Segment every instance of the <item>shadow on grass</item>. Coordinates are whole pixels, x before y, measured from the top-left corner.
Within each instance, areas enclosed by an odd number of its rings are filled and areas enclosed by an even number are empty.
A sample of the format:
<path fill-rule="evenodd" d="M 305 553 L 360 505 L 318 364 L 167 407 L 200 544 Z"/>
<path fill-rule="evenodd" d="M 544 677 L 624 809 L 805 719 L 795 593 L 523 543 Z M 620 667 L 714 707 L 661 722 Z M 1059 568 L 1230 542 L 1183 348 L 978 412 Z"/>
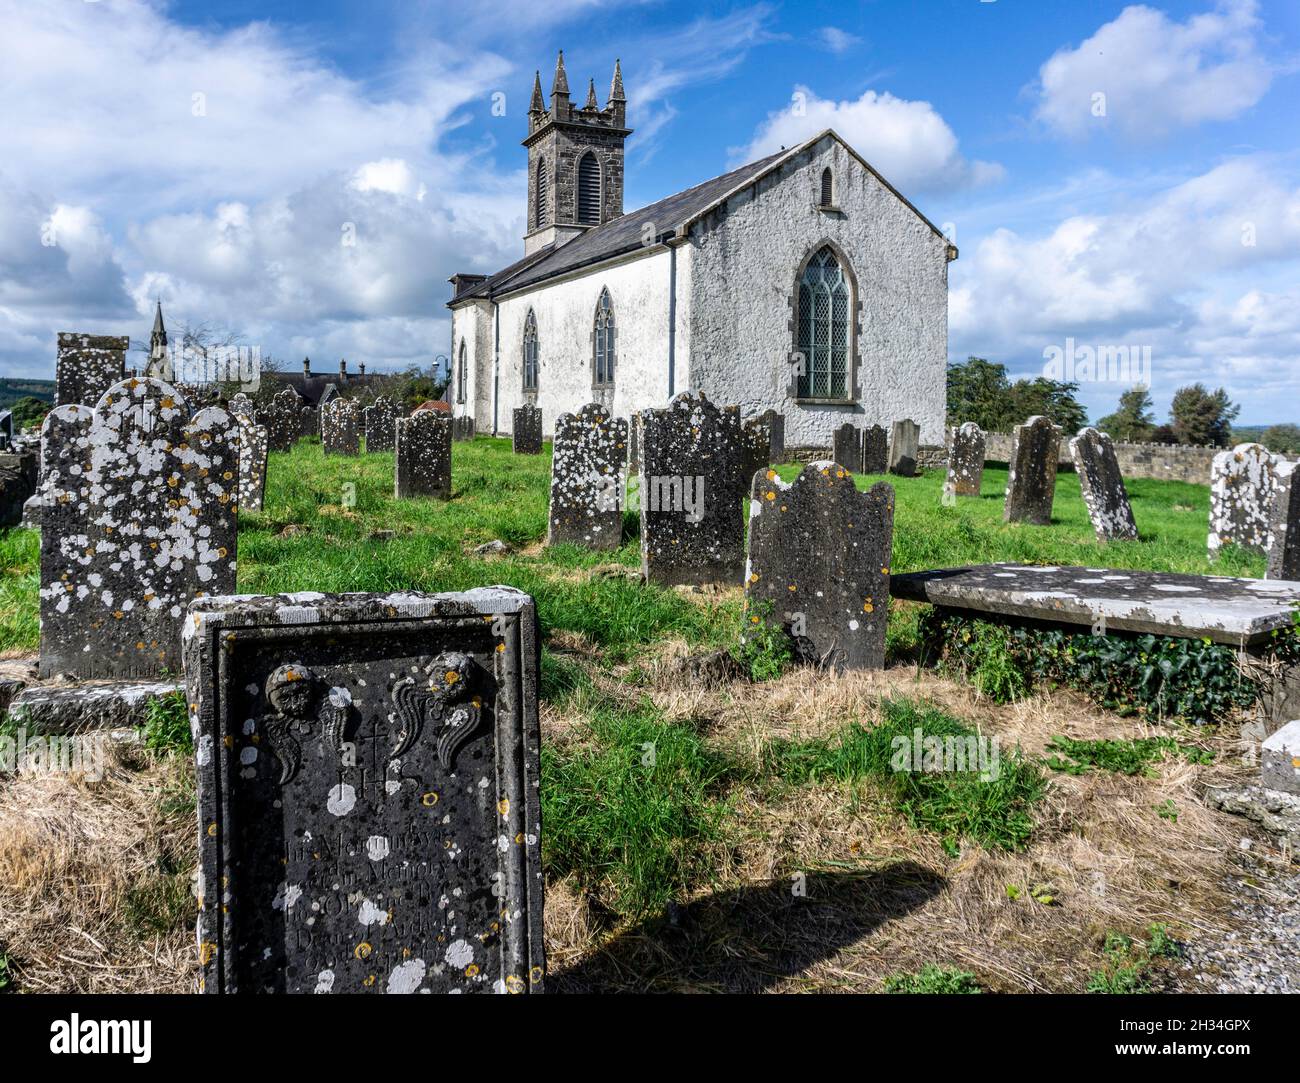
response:
<path fill-rule="evenodd" d="M 806 875 L 804 896 L 793 894 L 794 880 L 784 879 L 711 895 L 637 926 L 568 969 L 547 979 L 549 991 L 575 993 L 634 992 L 707 992 L 756 993 L 798 975 L 872 933 L 879 926 L 925 905 L 945 888 L 947 882 L 933 871 L 908 860 L 867 872 L 813 872 Z"/>

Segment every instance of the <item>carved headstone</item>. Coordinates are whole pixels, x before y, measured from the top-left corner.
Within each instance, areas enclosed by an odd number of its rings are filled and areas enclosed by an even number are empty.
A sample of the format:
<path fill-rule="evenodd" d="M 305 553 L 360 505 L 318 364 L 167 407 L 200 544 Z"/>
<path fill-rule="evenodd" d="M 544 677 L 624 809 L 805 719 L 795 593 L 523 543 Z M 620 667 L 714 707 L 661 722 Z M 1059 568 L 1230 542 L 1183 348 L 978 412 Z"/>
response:
<path fill-rule="evenodd" d="M 303 400 L 293 388 L 285 388 L 274 395 L 266 413 L 266 427 L 268 431 L 268 444 L 270 451 L 285 452 L 291 450 L 301 431 L 301 414 L 303 407 Z"/>
<path fill-rule="evenodd" d="M 512 415 L 512 447 L 515 454 L 540 454 L 542 450 L 542 411 L 534 405 L 528 404 L 514 409 Z"/>
<path fill-rule="evenodd" d="M 1005 494 L 1004 522 L 1026 522 L 1039 525 L 1050 525 L 1059 453 L 1060 431 L 1047 417 L 1035 416 L 1014 429 L 1008 483 Z"/>
<path fill-rule="evenodd" d="M 244 513 L 261 512 L 263 505 L 268 453 L 268 436 L 266 427 L 254 423 L 245 415 L 235 414 L 240 429 L 239 482 L 238 490 L 239 510 Z"/>
<path fill-rule="evenodd" d="M 193 604 L 185 626 L 185 673 L 196 749 L 200 861 L 198 937 L 202 991 L 210 993 L 360 993 L 541 992 L 544 983 L 538 709 L 539 633 L 533 600 L 510 587 L 492 587 L 459 594 L 308 594 L 210 599 Z"/>
<path fill-rule="evenodd" d="M 676 396 L 666 408 L 641 411 L 641 459 L 638 490 L 640 505 L 642 570 L 646 581 L 666 585 L 740 584 L 744 567 L 742 507 L 745 455 L 737 407 L 718 408 L 699 392 L 685 392 Z"/>
<path fill-rule="evenodd" d="M 1086 427 L 1070 440 L 1069 446 L 1083 496 L 1097 539 L 1101 542 L 1116 540 L 1137 540 L 1138 532 L 1122 474 L 1111 437 L 1095 428 Z"/>
<path fill-rule="evenodd" d="M 108 389 L 122 380 L 125 374 L 125 356 L 129 346 L 129 336 L 102 336 L 60 331 L 58 335 L 54 402 L 56 406 L 77 404 L 93 407 Z"/>
<path fill-rule="evenodd" d="M 173 387 L 153 378 L 133 378 L 111 387 L 93 408 L 82 405 L 57 407 L 46 419 L 41 437 L 45 477 L 42 512 L 40 673 L 45 676 L 66 672 L 82 678 L 112 677 L 145 678 L 180 672 L 180 630 L 186 604 L 200 596 L 232 593 L 235 586 L 236 522 L 239 463 L 238 422 L 222 408 L 206 407 L 191 416 L 188 404 Z"/>
<path fill-rule="evenodd" d="M 417 411 L 408 418 L 399 418 L 396 423 L 394 496 L 399 499 L 417 496 L 430 496 L 449 500 L 452 492 L 451 468 L 452 419 L 447 415 L 431 411 Z"/>
<path fill-rule="evenodd" d="M 332 400 L 320 409 L 320 429 L 323 454 L 333 454 L 351 456 L 358 455 L 360 450 L 360 411 L 356 400 L 339 397 Z"/>
<path fill-rule="evenodd" d="M 402 413 L 397 403 L 387 396 L 380 396 L 363 410 L 366 452 L 385 452 L 394 450 L 395 436 L 395 421 Z"/>
<path fill-rule="evenodd" d="M 625 472 L 628 453 L 628 420 L 620 418 L 611 418 L 607 409 L 599 403 L 588 403 L 576 414 L 562 413 L 555 422 L 548 522 L 548 544 L 568 543 L 596 550 L 617 548 L 621 541 Z"/>
<path fill-rule="evenodd" d="M 1270 547 L 1270 517 L 1276 484 L 1274 456 L 1259 443 L 1244 443 L 1214 455 L 1211 468 L 1211 499 L 1208 547 L 1210 559 L 1214 559 L 1222 545 L 1234 544 L 1243 549 L 1260 554 L 1266 553 Z"/>
<path fill-rule="evenodd" d="M 833 431 L 833 440 L 832 459 L 851 473 L 862 473 L 862 450 L 863 444 L 861 431 L 850 422 L 845 422 Z"/>
<path fill-rule="evenodd" d="M 980 496 L 985 453 L 986 439 L 984 431 L 974 422 L 966 422 L 959 426 L 954 426 L 950 431 L 950 448 L 946 490 L 956 496 Z"/>
<path fill-rule="evenodd" d="M 862 435 L 863 448 L 862 455 L 862 472 L 866 474 L 883 474 L 889 471 L 889 436 L 881 425 L 873 425 L 864 429 Z"/>
<path fill-rule="evenodd" d="M 904 419 L 893 423 L 889 449 L 888 472 L 897 476 L 912 477 L 917 476 L 918 472 L 920 426 L 911 419 Z"/>
<path fill-rule="evenodd" d="M 1283 460 L 1276 464 L 1274 472 L 1274 492 L 1271 505 L 1270 529 L 1271 539 L 1268 555 L 1266 579 L 1300 580 L 1300 479 L 1297 475 L 1300 465 L 1295 462 Z"/>
<path fill-rule="evenodd" d="M 857 490 L 850 472 L 841 464 L 823 461 L 807 465 L 789 486 L 773 470 L 758 471 L 752 480 L 746 589 L 748 620 L 782 627 L 790 637 L 798 660 L 837 671 L 884 667 L 895 491 L 888 483 L 880 482 L 864 493 Z"/>

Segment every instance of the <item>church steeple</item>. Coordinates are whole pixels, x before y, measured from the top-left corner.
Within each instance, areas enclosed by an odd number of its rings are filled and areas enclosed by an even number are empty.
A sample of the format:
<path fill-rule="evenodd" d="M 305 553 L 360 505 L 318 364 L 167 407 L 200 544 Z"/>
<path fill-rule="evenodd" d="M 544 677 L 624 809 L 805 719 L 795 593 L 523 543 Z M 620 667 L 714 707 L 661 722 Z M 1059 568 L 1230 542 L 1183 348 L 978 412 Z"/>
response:
<path fill-rule="evenodd" d="M 535 79 L 530 104 L 529 111 L 530 117 L 534 114 L 545 113 L 545 106 L 540 81 L 540 72 L 535 70 Z"/>
<path fill-rule="evenodd" d="M 589 90 L 584 109 L 592 111 L 599 111 L 599 107 L 594 86 L 594 79 L 589 80 Z"/>
<path fill-rule="evenodd" d="M 153 371 L 156 365 L 165 360 L 166 356 L 168 340 L 163 318 L 160 298 L 156 303 L 156 309 L 155 318 L 150 338 L 149 365 L 149 371 Z"/>
<path fill-rule="evenodd" d="M 615 66 L 613 75 L 609 97 L 609 101 L 626 101 L 623 85 L 620 60 L 616 58 Z"/>
<path fill-rule="evenodd" d="M 555 110 L 556 98 L 561 96 L 567 99 L 569 94 L 569 88 L 563 58 L 563 52 L 561 49 L 558 54 L 557 63 L 551 90 L 552 109 Z"/>

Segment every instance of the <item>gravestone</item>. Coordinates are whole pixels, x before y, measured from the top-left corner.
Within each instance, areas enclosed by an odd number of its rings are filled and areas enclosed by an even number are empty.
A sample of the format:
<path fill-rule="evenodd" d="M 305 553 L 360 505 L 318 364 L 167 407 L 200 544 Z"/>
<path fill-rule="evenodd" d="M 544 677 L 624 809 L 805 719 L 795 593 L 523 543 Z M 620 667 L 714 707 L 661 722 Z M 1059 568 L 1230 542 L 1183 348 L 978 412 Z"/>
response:
<path fill-rule="evenodd" d="M 1014 429 L 1007 487 L 1005 493 L 1004 522 L 1026 522 L 1039 525 L 1050 525 L 1059 453 L 1060 432 L 1048 417 L 1034 416 Z"/>
<path fill-rule="evenodd" d="M 888 435 L 881 425 L 873 425 L 864 429 L 862 434 L 863 446 L 862 456 L 863 474 L 883 474 L 889 471 L 889 444 Z"/>
<path fill-rule="evenodd" d="M 490 587 L 459 594 L 299 594 L 208 599 L 192 605 L 185 629 L 185 671 L 196 757 L 199 818 L 198 946 L 203 993 L 362 993 L 541 992 L 544 982 L 538 710 L 539 630 L 533 599 L 509 587 Z"/>
<path fill-rule="evenodd" d="M 904 419 L 893 423 L 889 449 L 888 472 L 898 476 L 913 477 L 918 475 L 919 442 L 920 426 L 910 419 Z"/>
<path fill-rule="evenodd" d="M 266 412 L 265 422 L 268 433 L 268 446 L 271 451 L 284 452 L 291 450 L 301 431 L 301 419 L 303 407 L 303 400 L 293 388 L 285 388 L 274 395 Z"/>
<path fill-rule="evenodd" d="M 784 416 L 773 409 L 769 409 L 760 414 L 743 422 L 742 430 L 748 462 L 746 469 L 746 476 L 763 467 L 782 463 L 785 457 L 784 434 Z"/>
<path fill-rule="evenodd" d="M 298 437 L 320 436 L 319 423 L 319 408 L 306 404 L 300 408 Z"/>
<path fill-rule="evenodd" d="M 1070 440 L 1069 446 L 1085 503 L 1098 541 L 1137 540 L 1138 532 L 1122 474 L 1111 437 L 1095 428 L 1086 427 Z"/>
<path fill-rule="evenodd" d="M 1274 492 L 1271 505 L 1270 527 L 1271 543 L 1268 552 L 1266 579 L 1300 580 L 1300 480 L 1296 477 L 1300 464 L 1283 460 L 1276 464 L 1274 472 Z"/>
<path fill-rule="evenodd" d="M 894 488 L 881 481 L 865 492 L 856 490 L 851 473 L 841 464 L 823 461 L 807 465 L 788 486 L 773 470 L 755 473 L 751 491 L 746 595 L 748 620 L 782 628 L 791 639 L 794 654 L 801 662 L 835 670 L 884 668 L 894 507 Z"/>
<path fill-rule="evenodd" d="M 259 412 L 252 398 L 242 391 L 230 397 L 227 409 L 233 415 L 253 420 Z"/>
<path fill-rule="evenodd" d="M 542 411 L 534 405 L 528 404 L 512 410 L 512 448 L 515 454 L 540 454 L 542 450 Z"/>
<path fill-rule="evenodd" d="M 320 429 L 323 453 L 351 456 L 360 454 L 360 411 L 357 403 L 354 399 L 335 398 L 320 409 Z"/>
<path fill-rule="evenodd" d="M 641 459 L 638 490 L 640 506 L 642 572 L 646 581 L 666 585 L 740 584 L 744 567 L 742 501 L 746 461 L 737 407 L 718 408 L 699 392 L 685 392 L 676 396 L 666 408 L 641 411 Z"/>
<path fill-rule="evenodd" d="M 22 523 L 27 504 L 36 494 L 38 482 L 38 456 L 34 451 L 0 451 L 0 527 L 16 527 Z"/>
<path fill-rule="evenodd" d="M 14 434 L 14 424 L 11 410 L 0 410 L 0 452 L 8 451 L 13 448 Z"/>
<path fill-rule="evenodd" d="M 862 473 L 862 435 L 859 429 L 850 422 L 845 422 L 833 431 L 832 459 L 852 473 Z"/>
<path fill-rule="evenodd" d="M 1211 467 L 1210 531 L 1208 538 L 1209 557 L 1213 560 L 1223 545 L 1234 544 L 1248 551 L 1264 555 L 1270 548 L 1270 517 L 1276 484 L 1274 456 L 1259 443 L 1244 443 L 1214 455 Z"/>
<path fill-rule="evenodd" d="M 562 413 L 555 422 L 548 522 L 547 545 L 568 543 L 596 550 L 614 549 L 619 546 L 622 534 L 624 478 L 628 454 L 628 420 L 621 418 L 611 418 L 607 409 L 599 403 L 588 403 L 576 414 Z"/>
<path fill-rule="evenodd" d="M 255 424 L 248 416 L 235 414 L 240 434 L 238 503 L 240 513 L 253 513 L 262 511 L 266 477 L 268 450 L 268 439 L 267 430 L 264 426 Z"/>
<path fill-rule="evenodd" d="M 57 342 L 55 406 L 79 404 L 93 407 L 108 389 L 122 380 L 125 374 L 125 356 L 129 346 L 129 336 L 103 336 L 64 332 L 59 332 Z"/>
<path fill-rule="evenodd" d="M 460 442 L 473 440 L 475 435 L 475 425 L 474 418 L 470 416 L 459 416 L 452 419 L 452 437 L 454 441 Z"/>
<path fill-rule="evenodd" d="M 417 496 L 431 496 L 446 500 L 452 498 L 451 470 L 451 419 L 447 415 L 429 411 L 417 411 L 410 418 L 398 418 L 395 427 L 395 475 L 394 496 L 399 499 Z"/>
<path fill-rule="evenodd" d="M 59 406 L 47 417 L 41 434 L 45 476 L 41 514 L 40 675 L 66 673 L 83 678 L 150 678 L 180 671 L 180 628 L 186 604 L 200 596 L 232 593 L 235 586 L 236 524 L 239 465 L 238 421 L 217 406 L 191 413 L 188 403 L 173 387 L 153 378 L 131 378 L 110 388 L 93 408 L 82 405 Z"/>
<path fill-rule="evenodd" d="M 980 496 L 985 453 L 986 439 L 984 431 L 975 422 L 966 422 L 950 429 L 950 446 L 947 479 L 947 490 L 955 496 Z"/>
<path fill-rule="evenodd" d="M 394 450 L 395 438 L 395 422 L 402 413 L 397 403 L 387 396 L 379 396 L 374 402 L 363 410 L 366 452 L 388 452 Z"/>

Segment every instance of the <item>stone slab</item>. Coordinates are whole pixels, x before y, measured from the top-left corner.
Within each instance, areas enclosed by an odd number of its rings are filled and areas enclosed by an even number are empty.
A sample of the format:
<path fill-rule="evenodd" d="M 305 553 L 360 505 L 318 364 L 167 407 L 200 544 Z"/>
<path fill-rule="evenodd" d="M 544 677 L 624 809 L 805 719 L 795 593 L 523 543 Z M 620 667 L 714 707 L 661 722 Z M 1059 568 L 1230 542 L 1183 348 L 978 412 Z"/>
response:
<path fill-rule="evenodd" d="M 1265 739 L 1261 746 L 1261 770 L 1260 781 L 1262 786 L 1300 796 L 1300 720 L 1292 720 Z"/>
<path fill-rule="evenodd" d="M 125 356 L 129 346 L 129 337 L 94 335 L 72 332 L 59 332 L 57 341 L 54 406 L 75 405 L 93 406 L 106 391 L 125 377 Z"/>
<path fill-rule="evenodd" d="M 862 436 L 863 443 L 862 456 L 863 473 L 873 475 L 887 473 L 889 468 L 889 436 L 883 427 L 877 424 L 863 429 Z"/>
<path fill-rule="evenodd" d="M 529 404 L 514 409 L 512 413 L 512 449 L 515 454 L 525 454 L 536 455 L 542 452 L 543 438 L 542 411 L 534 405 Z"/>
<path fill-rule="evenodd" d="M 1268 553 L 1266 579 L 1300 579 L 1300 464 L 1287 461 L 1277 463 L 1274 473 L 1275 484 L 1270 513 L 1270 544 Z"/>
<path fill-rule="evenodd" d="M 919 448 L 920 426 L 911 419 L 904 419 L 893 423 L 889 445 L 888 472 L 897 476 L 914 477 L 919 473 Z"/>
<path fill-rule="evenodd" d="M 51 684 L 25 687 L 14 696 L 9 704 L 8 717 L 15 724 L 25 725 L 30 733 L 71 734 L 97 729 L 132 729 L 145 724 L 149 703 L 182 690 L 182 685 L 175 681 L 136 682 L 90 681 L 64 685 Z"/>
<path fill-rule="evenodd" d="M 620 418 L 611 418 L 607 409 L 599 403 L 588 403 L 576 414 L 564 413 L 557 418 L 554 435 L 548 519 L 547 545 L 568 543 L 596 550 L 616 549 L 621 542 L 626 468 L 628 455 L 628 420 Z"/>
<path fill-rule="evenodd" d="M 398 499 L 420 496 L 430 496 L 448 501 L 452 494 L 451 452 L 452 434 L 452 420 L 448 415 L 431 411 L 417 411 L 409 417 L 397 419 L 395 430 L 394 496 Z"/>
<path fill-rule="evenodd" d="M 1081 488 L 1081 493 L 1098 541 L 1137 540 L 1138 531 L 1112 439 L 1109 435 L 1087 426 L 1069 441 L 1069 447 Z"/>
<path fill-rule="evenodd" d="M 984 431 L 975 422 L 966 422 L 958 426 L 953 426 L 949 433 L 949 459 L 946 488 L 954 497 L 961 496 L 980 497 L 984 466 L 986 438 Z"/>
<path fill-rule="evenodd" d="M 1060 430 L 1045 416 L 1034 416 L 1015 428 L 1004 505 L 1004 522 L 1049 525 L 1051 521 L 1054 491 L 1060 452 Z"/>
<path fill-rule="evenodd" d="M 862 460 L 863 440 L 861 431 L 850 422 L 845 422 L 832 431 L 832 459 L 851 473 L 862 473 Z"/>

